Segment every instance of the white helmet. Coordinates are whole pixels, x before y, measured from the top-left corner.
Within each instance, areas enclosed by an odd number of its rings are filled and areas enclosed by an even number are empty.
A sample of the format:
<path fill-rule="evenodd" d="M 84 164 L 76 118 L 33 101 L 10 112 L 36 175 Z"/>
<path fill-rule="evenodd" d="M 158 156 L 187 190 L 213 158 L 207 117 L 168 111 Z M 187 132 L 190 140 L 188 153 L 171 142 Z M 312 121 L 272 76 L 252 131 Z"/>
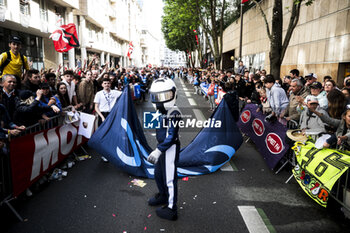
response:
<path fill-rule="evenodd" d="M 172 108 L 175 104 L 177 95 L 177 92 L 175 83 L 171 79 L 167 78 L 159 78 L 155 80 L 154 80 L 151 86 L 150 91 L 150 97 L 153 104 L 153 105 L 156 109 L 163 110 L 163 108 L 167 111 Z"/>

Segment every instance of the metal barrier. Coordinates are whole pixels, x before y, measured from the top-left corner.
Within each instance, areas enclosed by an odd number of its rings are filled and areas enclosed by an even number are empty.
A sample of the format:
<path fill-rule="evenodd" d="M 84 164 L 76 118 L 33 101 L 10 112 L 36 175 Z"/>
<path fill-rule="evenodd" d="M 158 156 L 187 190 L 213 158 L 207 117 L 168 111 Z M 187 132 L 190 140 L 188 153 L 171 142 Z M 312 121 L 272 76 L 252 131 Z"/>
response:
<path fill-rule="evenodd" d="M 342 210 L 345 216 L 349 219 L 350 219 L 350 183 L 349 185 L 350 179 L 350 166 L 347 171 L 342 175 L 334 185 L 332 190 L 329 192 L 329 196 L 337 203 L 343 208 Z M 287 164 L 289 164 L 293 167 L 295 167 L 297 163 L 294 151 L 290 148 L 290 150 L 286 153 L 285 157 L 286 161 L 280 166 L 274 174 L 278 174 Z M 251 140 L 249 136 L 245 134 L 243 134 L 244 140 L 246 143 L 250 140 Z M 292 173 L 291 175 L 285 182 L 286 185 L 294 176 Z"/>
<path fill-rule="evenodd" d="M 11 166 L 10 155 L 9 150 L 6 151 L 0 148 L 0 206 L 6 204 L 9 208 L 21 222 L 23 219 L 9 202 L 15 199 L 12 194 L 12 185 Z M 45 130 L 58 126 L 63 125 L 66 116 L 61 114 L 50 118 L 50 120 L 42 123 L 37 123 L 33 125 L 28 127 L 22 132 L 18 136 L 13 136 L 10 138 L 15 138 L 25 136 L 25 135 L 35 133 L 40 131 Z M 71 111 L 73 107 L 67 107 L 61 112 Z M 8 144 L 6 148 L 9 148 L 9 144 Z M 82 150 L 86 153 L 85 149 Z"/>
<path fill-rule="evenodd" d="M 345 216 L 348 218 L 350 218 L 350 202 L 346 200 L 349 199 L 350 201 L 350 190 L 348 190 L 349 184 L 348 186 L 349 178 L 349 167 L 345 174 L 342 175 L 338 180 L 329 194 L 337 203 L 341 205 L 344 209 L 343 211 Z"/>

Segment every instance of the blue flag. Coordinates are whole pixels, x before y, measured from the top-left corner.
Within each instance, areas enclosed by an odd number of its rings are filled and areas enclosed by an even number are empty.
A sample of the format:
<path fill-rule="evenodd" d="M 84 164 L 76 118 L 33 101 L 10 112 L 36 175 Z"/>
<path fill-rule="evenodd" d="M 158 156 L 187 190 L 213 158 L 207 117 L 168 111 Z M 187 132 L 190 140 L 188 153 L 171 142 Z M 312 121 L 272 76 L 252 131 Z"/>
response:
<path fill-rule="evenodd" d="M 147 161 L 147 157 L 152 150 L 149 146 L 144 135 L 143 130 L 137 116 L 130 94 L 129 88 L 125 88 L 122 94 L 106 119 L 89 140 L 88 145 L 106 158 L 117 167 L 134 176 L 153 178 L 154 174 L 154 165 Z M 215 171 L 228 162 L 241 145 L 243 140 L 230 111 L 225 101 L 222 100 L 216 111 L 213 114 L 211 118 L 221 121 L 221 127 L 217 128 L 211 127 L 203 128 L 190 144 L 181 150 L 178 165 L 178 175 L 181 176 L 207 174 Z M 181 128 L 179 133 L 181 134 Z"/>

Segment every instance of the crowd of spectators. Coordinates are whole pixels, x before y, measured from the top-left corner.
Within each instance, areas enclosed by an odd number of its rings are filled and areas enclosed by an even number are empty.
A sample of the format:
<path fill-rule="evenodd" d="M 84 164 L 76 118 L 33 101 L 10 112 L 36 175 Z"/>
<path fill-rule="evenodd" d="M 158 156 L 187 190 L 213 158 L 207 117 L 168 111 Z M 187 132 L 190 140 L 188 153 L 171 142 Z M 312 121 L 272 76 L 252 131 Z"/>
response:
<path fill-rule="evenodd" d="M 207 95 L 210 106 L 209 111 L 214 111 L 221 98 L 226 98 L 237 121 L 239 112 L 233 109 L 243 109 L 245 104 L 255 104 L 259 106 L 258 110 L 266 114 L 271 121 L 277 120 L 285 124 L 292 123 L 307 133 L 330 133 L 336 136 L 338 144 L 350 144 L 350 138 L 346 134 L 346 129 L 350 127 L 344 116 L 350 97 L 350 77 L 345 78 L 342 90 L 330 76 L 320 78 L 314 73 L 309 74 L 302 77 L 297 69 L 293 69 L 283 79 L 267 74 L 265 69 L 251 74 L 241 61 L 236 72 L 230 71 L 217 70 L 211 65 L 206 69 L 181 68 L 176 70 L 163 68 L 132 68 L 126 69 L 112 63 L 99 64 L 98 57 L 94 56 L 89 62 L 85 61 L 73 70 L 60 65 L 57 70 L 51 68 L 47 69 L 37 70 L 31 68 L 32 64 L 21 53 L 21 41 L 20 37 L 12 36 L 9 43 L 10 50 L 2 53 L 0 57 L 0 65 L 2 89 L 0 97 L 0 106 L 2 121 L 0 132 L 0 139 L 5 139 L 18 134 L 29 126 L 41 122 L 47 121 L 52 117 L 62 113 L 67 107 L 88 113 L 101 113 L 95 97 L 96 93 L 104 89 L 102 84 L 108 80 L 108 89 L 115 90 L 120 90 L 127 85 L 140 85 L 141 91 L 141 100 L 146 101 L 146 92 L 152 80 L 158 77 L 161 72 L 166 73 L 168 77 L 174 78 L 175 74 L 185 77 L 193 83 L 196 95 L 200 93 L 202 83 L 207 84 Z M 104 113 L 98 114 L 101 122 L 105 119 Z M 239 106 L 234 106 L 237 100 L 239 100 Z M 327 144 L 334 145 L 334 139 Z M 340 126 L 345 129 L 338 133 Z"/>
<path fill-rule="evenodd" d="M 206 69 L 184 69 L 180 70 L 180 74 L 193 82 L 196 94 L 200 93 L 202 83 L 209 87 L 206 95 L 209 100 L 210 107 L 209 111 L 213 111 L 217 105 L 213 104 L 214 93 L 235 93 L 239 99 L 239 107 L 240 111 L 246 104 L 255 104 L 259 106 L 258 111 L 262 111 L 266 116 L 266 120 L 273 121 L 278 121 L 290 128 L 300 128 L 305 135 L 315 135 L 330 134 L 331 138 L 324 143 L 324 147 L 340 147 L 350 149 L 350 111 L 348 107 L 350 103 L 350 77 L 345 77 L 342 85 L 338 85 L 331 76 L 318 77 L 314 72 L 301 77 L 299 70 L 294 69 L 282 79 L 266 73 L 266 70 L 259 70 L 251 74 L 241 61 L 239 67 L 236 71 L 229 71 L 217 70 L 210 66 Z"/>
<path fill-rule="evenodd" d="M 98 56 L 95 54 L 89 62 L 85 61 L 74 69 L 69 69 L 60 65 L 55 69 L 51 68 L 38 70 L 32 68 L 32 63 L 27 60 L 26 56 L 21 54 L 21 38 L 14 36 L 9 39 L 9 51 L 3 52 L 0 57 L 0 66 L 2 90 L 0 97 L 0 108 L 2 123 L 0 130 L 0 139 L 4 141 L 12 136 L 16 136 L 30 126 L 38 123 L 42 124 L 46 122 L 51 118 L 60 114 L 64 113 L 66 109 L 71 109 L 89 113 L 98 113 L 101 106 L 97 103 L 95 97 L 96 93 L 103 90 L 103 83 L 108 82 L 109 90 L 119 90 L 128 85 L 140 84 L 141 96 L 140 100 L 146 101 L 145 95 L 153 78 L 157 78 L 160 74 L 161 69 L 145 67 L 140 69 L 134 68 L 124 69 L 112 63 L 107 62 L 101 66 Z M 105 118 L 102 114 L 97 114 L 101 123 Z M 170 76 L 174 75 L 173 71 L 164 69 Z"/>

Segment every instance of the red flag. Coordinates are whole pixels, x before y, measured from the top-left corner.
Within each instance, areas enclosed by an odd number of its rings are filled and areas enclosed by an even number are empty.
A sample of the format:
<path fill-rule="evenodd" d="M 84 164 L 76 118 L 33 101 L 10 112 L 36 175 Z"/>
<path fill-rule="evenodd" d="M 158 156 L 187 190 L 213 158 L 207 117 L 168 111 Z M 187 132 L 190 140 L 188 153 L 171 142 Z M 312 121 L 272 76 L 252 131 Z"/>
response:
<path fill-rule="evenodd" d="M 197 44 L 198 45 L 199 44 L 198 37 L 196 30 L 192 30 L 194 31 Z"/>
<path fill-rule="evenodd" d="M 76 29 L 75 24 L 71 23 L 66 25 L 62 25 L 49 36 L 53 40 L 55 49 L 58 52 L 66 52 L 73 48 L 81 46 L 79 44 L 79 43 Z"/>
<path fill-rule="evenodd" d="M 130 59 L 131 59 L 131 55 L 133 52 L 133 45 L 131 41 L 129 44 L 129 46 L 128 50 L 127 55 L 129 58 Z"/>
<path fill-rule="evenodd" d="M 250 0 L 242 0 L 241 4 L 242 2 L 242 4 L 249 1 Z"/>

